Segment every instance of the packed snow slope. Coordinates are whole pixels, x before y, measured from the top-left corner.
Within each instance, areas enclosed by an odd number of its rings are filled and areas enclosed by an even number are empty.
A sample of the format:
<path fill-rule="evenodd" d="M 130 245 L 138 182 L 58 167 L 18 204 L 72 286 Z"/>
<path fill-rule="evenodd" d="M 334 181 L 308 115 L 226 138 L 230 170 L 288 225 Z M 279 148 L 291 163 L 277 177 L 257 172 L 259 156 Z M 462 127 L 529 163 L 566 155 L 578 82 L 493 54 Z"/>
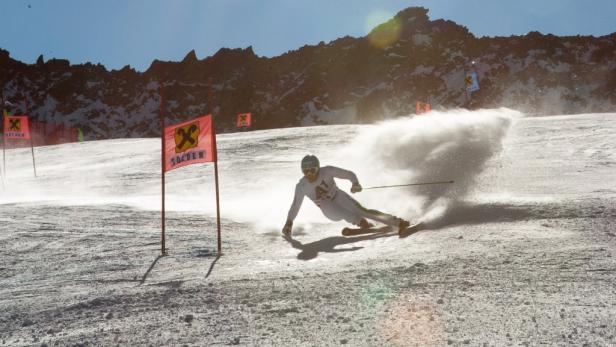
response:
<path fill-rule="evenodd" d="M 457 110 L 403 118 L 377 124 L 292 128 L 218 135 L 223 255 L 216 256 L 216 213 L 213 164 L 198 164 L 166 173 L 167 256 L 160 257 L 160 210 L 161 206 L 160 139 L 122 139 L 35 148 L 36 178 L 30 149 L 6 150 L 0 209 L 0 346 L 107 345 L 201 345 L 300 346 L 347 344 L 357 346 L 526 345 L 616 345 L 615 275 L 616 183 L 616 113 L 528 118 L 509 108 L 473 111 Z M 345 223 L 328 221 L 307 198 L 296 221 L 292 240 L 283 240 L 280 233 L 300 175 L 299 160 L 308 153 L 317 155 L 323 165 L 334 165 L 355 171 L 364 187 L 453 180 L 454 184 L 372 189 L 354 195 L 363 205 L 426 224 L 426 229 L 400 240 L 394 232 L 345 238 L 339 234 Z M 339 186 L 347 191 L 351 183 L 340 180 Z"/>

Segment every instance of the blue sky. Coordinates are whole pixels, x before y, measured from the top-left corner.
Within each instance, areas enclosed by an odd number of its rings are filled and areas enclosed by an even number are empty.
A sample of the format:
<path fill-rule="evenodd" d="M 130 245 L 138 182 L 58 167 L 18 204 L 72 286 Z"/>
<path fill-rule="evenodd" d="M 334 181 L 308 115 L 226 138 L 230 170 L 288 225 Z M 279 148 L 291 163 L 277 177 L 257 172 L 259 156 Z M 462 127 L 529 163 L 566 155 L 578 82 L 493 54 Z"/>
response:
<path fill-rule="evenodd" d="M 46 60 L 53 58 L 69 59 L 73 65 L 86 62 L 100 63 L 111 69 L 119 69 L 126 65 L 130 65 L 140 71 L 147 69 L 153 59 L 179 61 L 193 48 L 200 59 L 210 56 L 222 47 L 234 48 L 252 46 L 257 55 L 271 57 L 302 46 L 327 42 L 346 35 L 355 37 L 364 36 L 373 27 L 403 9 L 412 6 L 422 6 L 429 9 L 430 19 L 448 19 L 465 26 L 476 36 L 500 36 L 521 35 L 533 30 L 558 35 L 590 35 L 599 36 L 616 32 L 616 0 L 358 0 L 0 0 L 0 9 L 3 25 L 0 31 L 0 48 L 8 50 L 13 58 L 31 64 L 41 53 Z"/>

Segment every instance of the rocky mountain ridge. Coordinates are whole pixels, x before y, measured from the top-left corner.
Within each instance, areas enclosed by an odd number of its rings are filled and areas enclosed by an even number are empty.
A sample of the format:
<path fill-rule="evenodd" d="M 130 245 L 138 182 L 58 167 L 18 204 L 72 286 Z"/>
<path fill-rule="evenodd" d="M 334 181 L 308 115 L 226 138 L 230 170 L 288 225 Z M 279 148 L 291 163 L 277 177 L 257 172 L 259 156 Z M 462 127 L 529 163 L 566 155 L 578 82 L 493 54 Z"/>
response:
<path fill-rule="evenodd" d="M 68 60 L 39 58 L 34 64 L 25 64 L 11 58 L 9 52 L 0 49 L 0 80 L 3 99 L 11 101 L 19 112 L 26 110 L 35 120 L 82 128 L 87 139 L 159 136 L 159 86 L 164 84 L 165 112 L 169 124 L 210 112 L 214 114 L 219 132 L 233 131 L 237 113 L 252 112 L 256 129 L 321 124 L 370 122 L 414 113 L 416 101 L 429 101 L 433 109 L 509 107 L 531 114 L 557 114 L 614 111 L 616 104 L 616 33 L 600 37 L 586 36 L 562 37 L 531 32 L 523 36 L 477 38 L 466 28 L 448 20 L 429 20 L 427 8 L 413 7 L 399 12 L 394 18 L 378 26 L 367 36 L 358 38 L 346 37 L 312 46 L 307 45 L 279 56 L 270 58 L 256 56 L 251 47 L 240 49 L 221 48 L 215 55 L 199 60 L 193 50 L 180 62 L 154 61 L 145 72 L 137 72 L 129 66 L 109 71 L 102 65 L 87 64 L 71 65 Z M 464 76 L 470 71 L 477 72 L 481 90 L 471 93 L 465 91 Z"/>

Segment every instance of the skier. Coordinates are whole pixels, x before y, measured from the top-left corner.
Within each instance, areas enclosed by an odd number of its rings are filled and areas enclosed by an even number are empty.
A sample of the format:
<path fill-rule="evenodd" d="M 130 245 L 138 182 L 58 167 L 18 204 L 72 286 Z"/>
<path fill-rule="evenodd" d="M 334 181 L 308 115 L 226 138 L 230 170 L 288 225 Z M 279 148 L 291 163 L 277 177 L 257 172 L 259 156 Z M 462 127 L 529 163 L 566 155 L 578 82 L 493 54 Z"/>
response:
<path fill-rule="evenodd" d="M 373 226 L 367 219 L 373 220 L 393 227 L 397 227 L 399 232 L 408 227 L 411 223 L 400 218 L 375 210 L 365 208 L 348 194 L 337 187 L 334 178 L 346 179 L 352 182 L 351 192 L 356 193 L 362 190 L 357 177 L 353 172 L 332 166 L 321 167 L 317 157 L 313 155 L 306 155 L 301 162 L 301 167 L 304 177 L 300 179 L 296 186 L 293 202 L 288 213 L 287 220 L 282 230 L 283 235 L 291 236 L 293 222 L 298 213 L 305 195 L 309 197 L 321 210 L 325 216 L 334 221 L 344 220 L 358 226 L 362 229 L 368 229 Z"/>

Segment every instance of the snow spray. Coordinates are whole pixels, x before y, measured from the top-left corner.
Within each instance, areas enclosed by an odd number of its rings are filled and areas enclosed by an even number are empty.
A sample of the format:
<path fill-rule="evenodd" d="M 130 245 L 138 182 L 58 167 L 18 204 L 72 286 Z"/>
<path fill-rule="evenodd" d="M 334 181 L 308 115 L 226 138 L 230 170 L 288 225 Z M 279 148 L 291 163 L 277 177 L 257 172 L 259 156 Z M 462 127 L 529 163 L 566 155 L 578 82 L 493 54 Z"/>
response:
<path fill-rule="evenodd" d="M 401 118 L 361 128 L 357 138 L 339 152 L 339 160 L 342 166 L 355 171 L 364 186 L 388 185 L 400 182 L 424 182 L 454 180 L 454 184 L 435 185 L 371 191 L 363 193 L 357 198 L 369 207 L 396 214 L 413 221 L 422 220 L 427 222 L 445 216 L 448 208 L 458 201 L 462 201 L 473 189 L 488 160 L 500 152 L 502 148 L 502 143 L 513 120 L 522 116 L 519 112 L 504 108 L 473 111 L 463 110 L 455 110 L 444 112 L 433 111 L 427 115 Z"/>

